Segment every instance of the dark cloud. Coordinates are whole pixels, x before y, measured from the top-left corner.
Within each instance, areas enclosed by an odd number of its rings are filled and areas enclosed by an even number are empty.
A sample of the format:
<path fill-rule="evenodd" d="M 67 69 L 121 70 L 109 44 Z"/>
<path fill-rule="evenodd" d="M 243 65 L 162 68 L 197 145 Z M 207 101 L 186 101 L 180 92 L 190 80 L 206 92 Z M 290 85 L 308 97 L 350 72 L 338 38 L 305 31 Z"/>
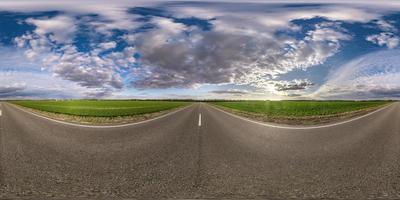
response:
<path fill-rule="evenodd" d="M 201 33 L 201 41 L 193 42 L 187 37 L 186 41 L 163 44 L 150 49 L 148 43 L 153 43 L 158 34 L 156 31 L 152 35 L 146 34 L 139 38 L 140 43 L 138 47 L 143 54 L 142 60 L 144 65 L 148 66 L 150 73 L 145 75 L 139 80 L 132 82 L 134 86 L 140 88 L 154 88 L 183 87 L 190 87 L 195 84 L 210 83 L 220 83 L 229 82 L 232 75 L 236 76 L 240 76 L 244 74 L 246 70 L 233 66 L 233 63 L 241 61 L 243 62 L 253 60 L 254 62 L 254 57 L 249 45 L 248 49 L 242 46 L 244 43 L 253 42 L 251 37 L 233 35 L 229 35 L 212 32 Z M 269 44 L 270 47 L 275 44 Z"/>
<path fill-rule="evenodd" d="M 24 87 L 22 88 L 16 88 L 12 91 L 8 89 L 4 90 L 1 89 L 1 86 L 0 88 L 0 99 L 29 99 L 50 98 L 69 98 L 70 96 L 66 94 L 62 91 L 57 91 L 49 89 L 50 90 L 42 89 L 29 89 L 29 90 Z M 7 92 L 2 92 L 2 91 L 6 91 Z"/>
<path fill-rule="evenodd" d="M 299 97 L 303 95 L 300 94 L 289 94 L 285 96 L 292 97 Z"/>
<path fill-rule="evenodd" d="M 86 98 L 102 98 L 107 97 L 111 95 L 113 91 L 110 89 L 99 89 L 98 91 L 86 92 L 85 95 Z"/>
<path fill-rule="evenodd" d="M 6 96 L 10 95 L 11 97 L 11 95 L 21 91 L 25 89 L 26 87 L 25 85 L 21 85 L 15 84 L 17 85 L 1 86 L 0 87 L 0 96 Z"/>
<path fill-rule="evenodd" d="M 248 94 L 248 92 L 247 91 L 237 90 L 213 90 L 215 91 L 211 91 L 210 93 L 218 94 L 222 94 L 237 95 L 241 95 Z"/>
<path fill-rule="evenodd" d="M 120 2 L 112 6 L 103 2 L 97 2 L 95 7 L 82 4 L 79 9 L 72 6 L 65 6 L 66 11 L 36 15 L 29 14 L 0 19 L 0 24 L 6 26 L 0 33 L 5 33 L 9 45 L 17 46 L 24 50 L 27 58 L 37 63 L 41 71 L 49 72 L 53 76 L 70 82 L 84 88 L 83 94 L 92 97 L 105 97 L 128 87 L 139 89 L 168 88 L 190 88 L 205 84 L 218 84 L 227 83 L 257 88 L 264 92 L 279 95 L 289 93 L 298 93 L 314 84 L 306 81 L 276 81 L 283 75 L 294 70 L 306 70 L 310 67 L 320 65 L 340 50 L 343 41 L 349 41 L 353 34 L 344 28 L 342 22 L 367 22 L 382 15 L 360 8 L 329 4 L 283 4 L 211 2 L 178 2 L 177 1 L 141 5 L 127 4 Z M 247 94 L 243 91 L 227 90 L 217 90 L 210 93 L 238 95 Z M 40 10 L 65 10 L 57 3 L 57 9 L 52 9 L 45 2 Z M 4 92 L 24 95 L 22 90 Z M 31 4 L 22 6 L 23 10 L 30 10 Z"/>
<path fill-rule="evenodd" d="M 371 92 L 373 95 L 374 96 L 390 98 L 393 97 L 398 97 L 396 98 L 400 97 L 400 87 L 398 88 L 389 88 L 391 89 L 383 88 L 370 90 L 370 94 Z"/>
<path fill-rule="evenodd" d="M 205 84 L 234 83 L 247 84 L 259 86 L 263 83 L 260 80 L 270 79 L 279 74 L 283 74 L 297 68 L 305 68 L 321 62 L 332 54 L 337 50 L 338 46 L 333 43 L 328 44 L 322 41 L 321 42 L 307 41 L 294 42 L 293 46 L 288 49 L 284 49 L 285 44 L 280 40 L 292 40 L 287 38 L 265 38 L 261 36 L 236 33 L 218 32 L 219 31 L 205 32 L 201 31 L 195 32 L 189 37 L 185 35 L 165 35 L 165 40 L 160 41 L 160 35 L 165 34 L 161 31 L 156 31 L 139 35 L 137 48 L 142 54 L 141 60 L 145 70 L 138 79 L 132 82 L 133 86 L 139 88 L 158 88 L 181 87 L 191 87 L 198 84 Z"/>
<path fill-rule="evenodd" d="M 314 85 L 314 84 L 306 80 L 300 80 L 298 81 L 296 80 L 292 82 L 284 82 L 275 84 L 275 87 L 277 91 L 281 91 L 296 90 L 303 90 L 309 87 Z"/>

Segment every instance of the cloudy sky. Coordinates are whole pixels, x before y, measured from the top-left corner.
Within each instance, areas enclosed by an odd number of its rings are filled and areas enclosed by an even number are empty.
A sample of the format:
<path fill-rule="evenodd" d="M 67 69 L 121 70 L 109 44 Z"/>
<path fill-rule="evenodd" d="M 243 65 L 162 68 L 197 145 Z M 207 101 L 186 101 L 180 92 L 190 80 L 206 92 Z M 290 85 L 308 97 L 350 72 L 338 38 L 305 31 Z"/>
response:
<path fill-rule="evenodd" d="M 215 2 L 193 1 L 113 1 L 113 5 L 107 1 L 12 1 L 2 0 L 0 4 L 0 99 L 21 98 L 192 98 L 267 99 L 400 99 L 400 1 L 370 1 L 347 3 L 343 1 L 316 1 L 305 3 L 298 1 L 219 1 Z"/>

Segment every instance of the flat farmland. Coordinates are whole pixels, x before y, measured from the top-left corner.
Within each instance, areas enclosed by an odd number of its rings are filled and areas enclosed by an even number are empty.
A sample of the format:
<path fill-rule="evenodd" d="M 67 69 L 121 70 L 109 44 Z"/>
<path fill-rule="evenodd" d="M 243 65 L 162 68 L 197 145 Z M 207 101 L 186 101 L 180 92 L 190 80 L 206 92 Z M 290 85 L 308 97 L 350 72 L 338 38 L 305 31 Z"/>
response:
<path fill-rule="evenodd" d="M 217 101 L 211 103 L 222 108 L 233 112 L 237 114 L 245 115 L 246 117 L 255 118 L 262 121 L 280 122 L 290 124 L 309 124 L 324 123 L 344 118 L 352 117 L 358 115 L 374 110 L 389 103 L 389 101 Z"/>
<path fill-rule="evenodd" d="M 52 100 L 29 100 L 25 101 L 11 101 L 11 103 L 25 107 L 42 111 L 62 114 L 79 116 L 94 117 L 114 117 L 129 116 L 145 114 L 158 112 L 167 110 L 187 105 L 189 104 L 188 102 L 176 101 L 148 101 L 126 100 L 64 100 L 60 101 Z"/>

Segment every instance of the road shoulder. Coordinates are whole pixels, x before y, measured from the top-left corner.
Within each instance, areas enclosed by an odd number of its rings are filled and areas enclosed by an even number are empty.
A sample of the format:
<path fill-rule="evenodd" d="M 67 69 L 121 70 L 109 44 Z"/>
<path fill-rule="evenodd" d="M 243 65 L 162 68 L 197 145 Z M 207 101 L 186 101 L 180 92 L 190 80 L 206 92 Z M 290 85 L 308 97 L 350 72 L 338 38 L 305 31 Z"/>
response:
<path fill-rule="evenodd" d="M 72 115 L 56 113 L 44 111 L 39 110 L 25 107 L 19 105 L 8 103 L 12 106 L 29 113 L 63 123 L 73 124 L 87 126 L 100 126 L 98 127 L 107 126 L 115 126 L 128 125 L 138 123 L 140 123 L 158 118 L 177 112 L 193 105 L 191 104 L 170 109 L 157 112 L 143 114 L 137 115 L 126 116 L 112 117 L 92 117 Z"/>
<path fill-rule="evenodd" d="M 384 104 L 376 107 L 358 110 L 356 111 L 346 112 L 333 115 L 318 116 L 300 117 L 272 117 L 267 115 L 243 111 L 238 110 L 212 104 L 209 103 L 210 106 L 224 111 L 247 119 L 256 121 L 257 122 L 261 122 L 270 123 L 278 125 L 297 126 L 306 126 L 327 125 L 332 124 L 339 123 L 369 114 L 380 109 L 388 106 L 393 103 Z"/>

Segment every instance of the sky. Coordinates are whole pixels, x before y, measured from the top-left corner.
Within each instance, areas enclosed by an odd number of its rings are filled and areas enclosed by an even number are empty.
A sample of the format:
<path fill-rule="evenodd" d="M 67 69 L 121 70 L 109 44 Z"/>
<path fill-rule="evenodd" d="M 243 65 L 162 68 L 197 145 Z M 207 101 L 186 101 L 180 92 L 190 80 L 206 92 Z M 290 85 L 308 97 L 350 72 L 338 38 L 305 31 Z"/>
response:
<path fill-rule="evenodd" d="M 0 99 L 60 99 L 83 98 L 126 99 L 161 99 L 165 98 L 182 99 L 268 99 L 272 100 L 291 99 L 400 99 L 400 2 L 394 1 L 314 1 L 126 1 L 77 1 L 23 0 L 19 1 L 1 0 L 0 5 Z"/>

